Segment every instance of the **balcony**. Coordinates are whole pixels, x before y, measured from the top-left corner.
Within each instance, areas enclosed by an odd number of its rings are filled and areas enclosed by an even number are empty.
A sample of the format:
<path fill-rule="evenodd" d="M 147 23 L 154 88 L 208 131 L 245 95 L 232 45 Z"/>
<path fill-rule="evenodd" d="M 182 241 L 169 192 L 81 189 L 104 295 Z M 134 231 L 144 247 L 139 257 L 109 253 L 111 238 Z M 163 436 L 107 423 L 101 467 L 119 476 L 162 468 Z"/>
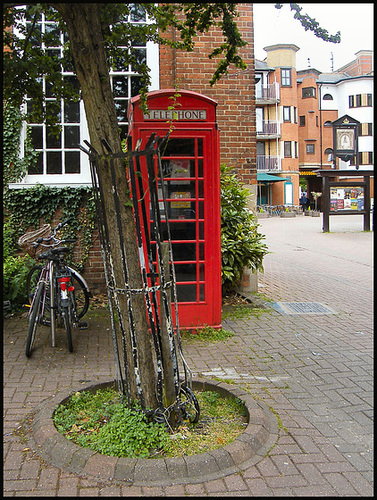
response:
<path fill-rule="evenodd" d="M 257 119 L 256 128 L 257 139 L 268 139 L 280 137 L 281 133 L 280 130 L 280 123 L 274 120 L 264 121 L 266 120 L 258 121 Z"/>
<path fill-rule="evenodd" d="M 271 156 L 261 155 L 257 155 L 257 172 L 276 172 L 281 171 L 281 165 L 280 158 L 277 156 L 269 155 Z"/>
<path fill-rule="evenodd" d="M 280 101 L 279 83 L 275 82 L 266 86 L 268 87 L 264 87 L 256 86 L 256 104 L 272 104 Z"/>

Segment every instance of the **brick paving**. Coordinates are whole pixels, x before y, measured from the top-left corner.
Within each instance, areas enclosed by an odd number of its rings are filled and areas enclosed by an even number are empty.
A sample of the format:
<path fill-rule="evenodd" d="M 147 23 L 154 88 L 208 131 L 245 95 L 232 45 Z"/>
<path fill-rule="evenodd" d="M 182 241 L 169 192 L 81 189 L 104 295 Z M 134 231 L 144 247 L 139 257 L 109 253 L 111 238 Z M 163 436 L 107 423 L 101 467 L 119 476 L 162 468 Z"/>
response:
<path fill-rule="evenodd" d="M 263 303 L 266 308 L 262 314 L 245 319 L 224 321 L 224 327 L 234 332 L 234 336 L 223 342 L 208 344 L 184 344 L 185 357 L 195 376 L 212 380 L 223 380 L 233 387 L 249 393 L 255 401 L 260 401 L 276 422 L 279 434 L 267 453 L 235 473 L 199 482 L 153 485 L 139 485 L 118 482 L 114 479 L 98 480 L 88 464 L 87 474 L 76 474 L 45 461 L 26 428 L 31 416 L 42 403 L 67 391 L 113 379 L 115 371 L 109 322 L 101 311 L 90 311 L 90 329 L 74 334 L 74 354 L 68 353 L 63 333 L 57 340 L 57 346 L 52 350 L 46 337 L 38 339 L 35 351 L 30 359 L 25 358 L 26 318 L 12 317 L 4 321 L 4 397 L 3 413 L 4 445 L 3 496 L 309 496 L 373 496 L 373 303 L 372 253 L 373 233 L 362 233 L 362 215 L 331 217 L 330 222 L 331 233 L 321 233 L 321 219 L 308 217 L 261 219 L 260 223 L 271 253 L 265 257 L 265 274 L 260 274 L 258 303 Z M 336 314 L 283 314 L 274 308 L 274 301 L 297 302 L 319 302 L 334 310 Z"/>

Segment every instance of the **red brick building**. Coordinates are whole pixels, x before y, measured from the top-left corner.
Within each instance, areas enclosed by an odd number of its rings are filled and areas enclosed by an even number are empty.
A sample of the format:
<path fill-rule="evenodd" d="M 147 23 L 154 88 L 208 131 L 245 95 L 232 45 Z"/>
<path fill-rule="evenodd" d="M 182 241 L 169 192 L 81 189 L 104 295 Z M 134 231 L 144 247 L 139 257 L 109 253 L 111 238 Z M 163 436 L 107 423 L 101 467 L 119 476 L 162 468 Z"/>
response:
<path fill-rule="evenodd" d="M 223 43 L 223 38 L 220 28 L 212 29 L 207 33 L 197 37 L 193 52 L 184 52 L 165 47 L 160 47 L 159 56 L 160 88 L 175 88 L 193 91 L 206 95 L 218 102 L 217 111 L 217 119 L 220 131 L 220 162 L 236 168 L 244 183 L 249 186 L 251 190 L 255 190 L 256 180 L 255 102 L 254 65 L 253 4 L 246 3 L 237 5 L 239 15 L 237 22 L 242 38 L 248 43 L 239 52 L 248 67 L 244 72 L 231 66 L 228 74 L 211 88 L 209 82 L 216 68 L 219 59 L 210 60 L 208 56 L 214 47 Z"/>
<path fill-rule="evenodd" d="M 361 50 L 355 53 L 356 59 L 348 63 L 336 71 L 340 73 L 343 73 L 347 76 L 353 77 L 354 76 L 373 74 L 373 51 L 369 50 Z"/>

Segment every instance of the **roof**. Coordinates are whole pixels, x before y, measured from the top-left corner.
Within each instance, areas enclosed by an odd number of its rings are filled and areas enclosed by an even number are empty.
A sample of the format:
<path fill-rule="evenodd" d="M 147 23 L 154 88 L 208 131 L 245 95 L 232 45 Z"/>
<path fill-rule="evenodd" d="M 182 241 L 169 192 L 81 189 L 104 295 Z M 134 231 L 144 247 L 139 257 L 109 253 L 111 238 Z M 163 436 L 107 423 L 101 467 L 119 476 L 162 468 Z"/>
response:
<path fill-rule="evenodd" d="M 265 61 L 262 61 L 255 59 L 255 68 L 256 72 L 258 70 L 272 71 L 276 69 L 275 68 L 269 67 Z"/>
<path fill-rule="evenodd" d="M 372 74 L 365 75 L 349 76 L 343 73 L 334 72 L 332 73 L 320 73 L 316 79 L 317 83 L 321 84 L 326 83 L 330 84 L 334 84 L 338 83 L 342 81 L 348 81 L 357 79 L 368 78 L 373 78 L 374 75 Z M 297 78 L 297 83 L 302 83 L 305 78 Z"/>

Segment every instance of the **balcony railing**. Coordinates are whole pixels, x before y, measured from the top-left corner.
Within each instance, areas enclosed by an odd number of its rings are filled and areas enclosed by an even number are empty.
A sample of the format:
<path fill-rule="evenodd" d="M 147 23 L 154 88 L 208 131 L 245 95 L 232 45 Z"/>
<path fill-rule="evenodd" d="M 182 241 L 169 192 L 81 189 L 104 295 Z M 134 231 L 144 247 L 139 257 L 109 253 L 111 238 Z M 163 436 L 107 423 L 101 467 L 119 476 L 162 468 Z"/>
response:
<path fill-rule="evenodd" d="M 272 102 L 279 101 L 280 99 L 279 85 L 276 81 L 275 83 L 269 84 L 265 87 L 259 87 L 259 85 L 256 89 L 256 100 L 260 102 L 262 101 L 264 102 L 268 101 Z"/>
<path fill-rule="evenodd" d="M 260 122 L 257 121 L 256 131 L 258 136 L 280 136 L 280 123 L 277 121 L 272 120 L 268 121 L 264 121 Z"/>
<path fill-rule="evenodd" d="M 281 165 L 279 157 L 277 156 L 269 155 L 271 156 L 261 155 L 257 155 L 257 171 L 260 172 L 276 172 L 281 170 Z"/>

